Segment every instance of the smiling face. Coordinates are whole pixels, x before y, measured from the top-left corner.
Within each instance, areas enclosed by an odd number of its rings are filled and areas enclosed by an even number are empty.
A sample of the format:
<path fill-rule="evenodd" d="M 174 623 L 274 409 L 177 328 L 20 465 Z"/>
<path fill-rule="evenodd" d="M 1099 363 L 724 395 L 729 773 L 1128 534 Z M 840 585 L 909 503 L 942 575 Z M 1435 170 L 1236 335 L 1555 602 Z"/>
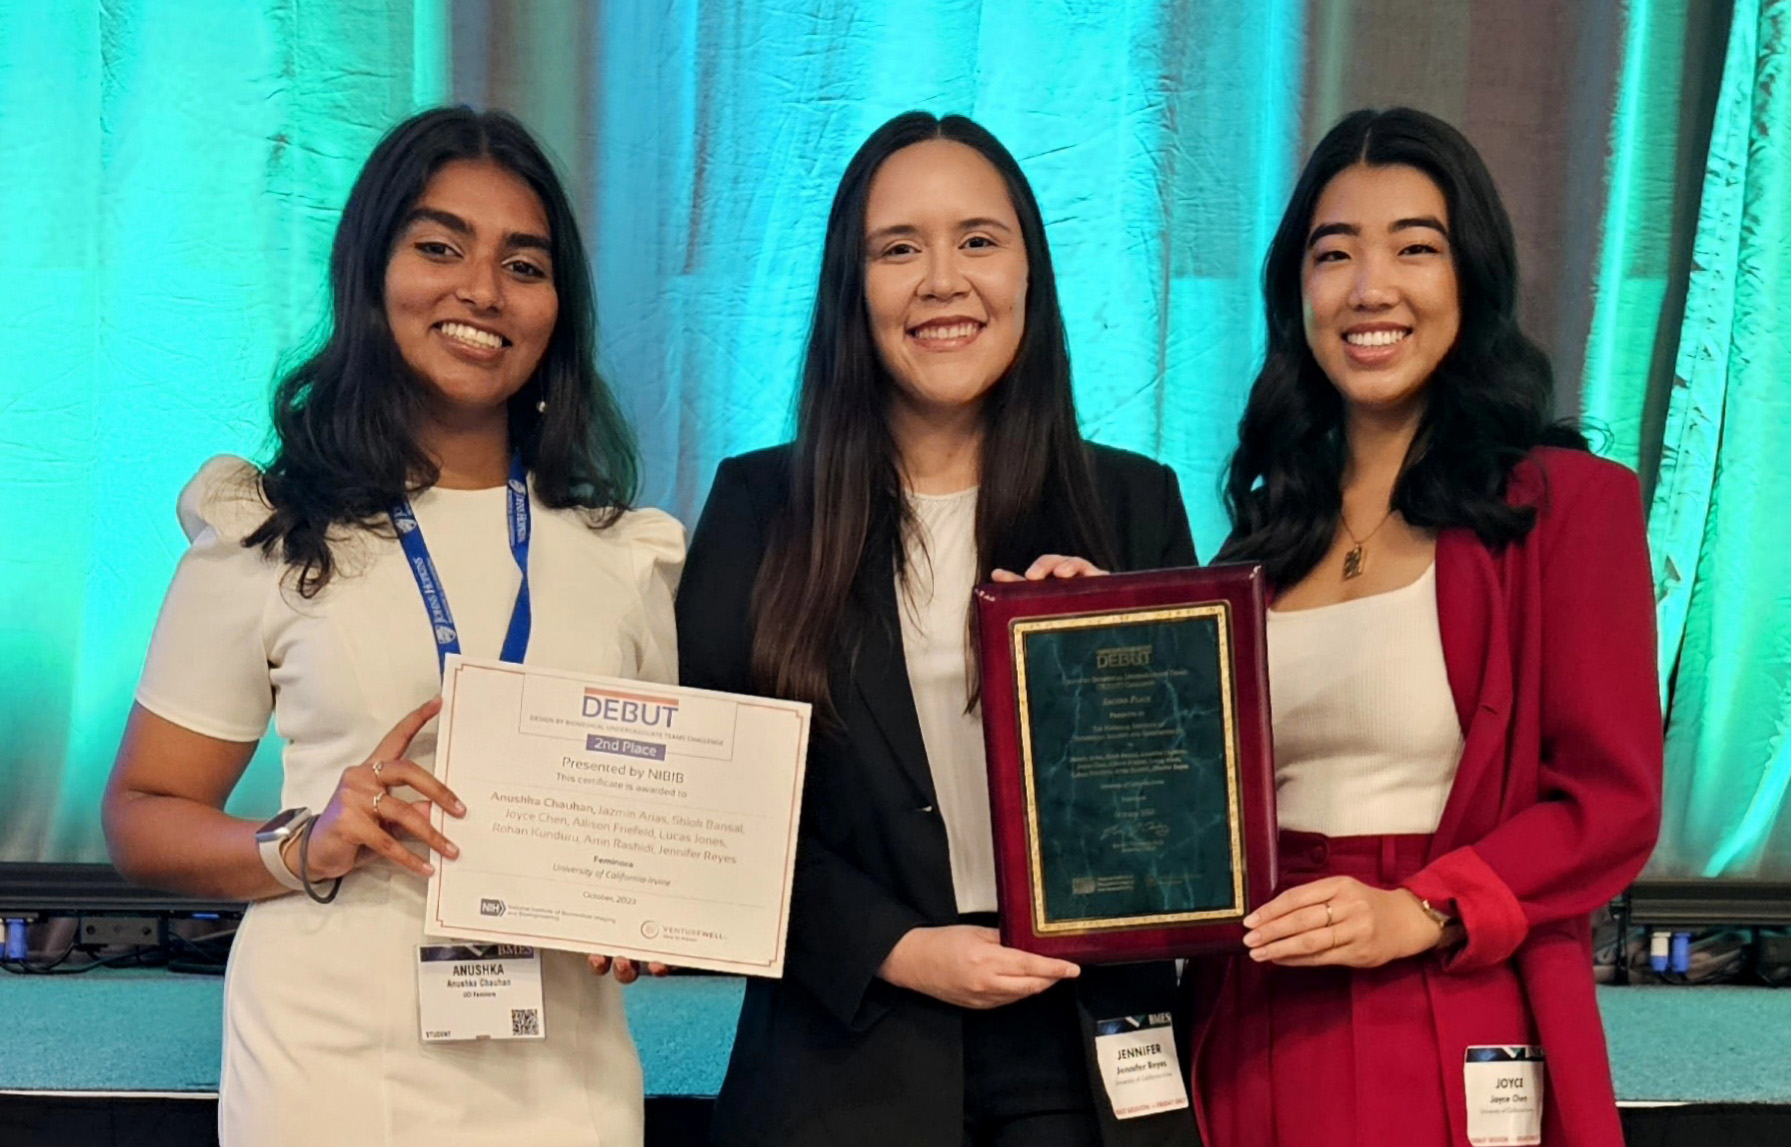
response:
<path fill-rule="evenodd" d="M 526 182 L 489 160 L 458 160 L 443 165 L 430 180 L 399 233 L 386 268 L 384 299 L 387 318 L 402 358 L 427 388 L 429 410 L 436 419 L 459 422 L 503 413 L 505 402 L 528 382 L 547 347 L 559 315 L 547 219 L 539 198 Z"/>
<path fill-rule="evenodd" d="M 1459 291 L 1449 235 L 1448 209 L 1442 191 L 1426 173 L 1406 165 L 1370 166 L 1360 164 L 1344 169 L 1326 186 L 1315 205 L 1304 256 L 1302 294 L 1305 336 L 1316 361 L 1342 396 L 1349 415 L 1414 421 L 1422 411 L 1425 389 L 1433 373 L 1455 342 L 1461 326 Z"/>
<path fill-rule="evenodd" d="M 972 147 L 948 140 L 927 140 L 893 153 L 877 172 L 870 185 L 865 215 L 865 288 L 868 319 L 879 357 L 895 383 L 893 415 L 908 413 L 929 419 L 973 412 L 1014 361 L 1024 330 L 1029 265 L 1019 222 L 1004 181 L 995 167 Z"/>

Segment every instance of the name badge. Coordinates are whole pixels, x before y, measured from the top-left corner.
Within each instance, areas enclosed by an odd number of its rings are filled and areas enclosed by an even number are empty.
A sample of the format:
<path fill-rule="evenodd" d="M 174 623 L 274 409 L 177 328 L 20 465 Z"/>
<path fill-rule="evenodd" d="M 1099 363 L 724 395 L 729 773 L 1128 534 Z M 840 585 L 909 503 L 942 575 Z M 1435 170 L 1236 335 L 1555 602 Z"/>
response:
<path fill-rule="evenodd" d="M 1464 1066 L 1468 1141 L 1475 1147 L 1517 1147 L 1541 1144 L 1545 1078 L 1543 1049 L 1536 1045 L 1515 1046 L 1471 1046 L 1466 1049 Z"/>
<path fill-rule="evenodd" d="M 1097 1060 L 1108 1097 L 1116 1117 L 1121 1120 L 1188 1108 L 1189 1102 L 1186 1085 L 1175 1046 L 1171 1014 L 1155 1013 L 1100 1021 L 1095 1026 Z"/>
<path fill-rule="evenodd" d="M 419 946 L 418 962 L 419 1010 L 423 1043 L 476 1040 L 541 1039 L 545 1038 L 541 954 L 533 947 L 498 944 Z"/>

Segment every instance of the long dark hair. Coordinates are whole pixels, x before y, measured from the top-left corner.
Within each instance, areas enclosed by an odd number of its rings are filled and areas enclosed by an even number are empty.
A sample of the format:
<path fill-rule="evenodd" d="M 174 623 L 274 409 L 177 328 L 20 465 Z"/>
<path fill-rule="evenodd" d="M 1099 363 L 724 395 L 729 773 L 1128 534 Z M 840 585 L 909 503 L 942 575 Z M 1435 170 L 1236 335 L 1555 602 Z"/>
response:
<path fill-rule="evenodd" d="M 854 600 L 854 584 L 866 561 L 898 573 L 903 569 L 905 532 L 914 528 L 886 415 L 893 383 L 872 341 L 865 289 L 865 215 L 870 186 L 881 165 L 898 150 L 939 138 L 962 144 L 981 154 L 1002 177 L 1020 225 L 1029 271 L 1023 333 L 1013 363 L 983 401 L 980 481 L 975 527 L 979 581 L 986 579 L 997 561 L 1019 562 L 1038 556 L 1024 547 L 1038 544 L 1040 508 L 1049 503 L 1058 538 L 1100 565 L 1111 566 L 1114 547 L 1099 505 L 1086 446 L 1078 430 L 1065 332 L 1041 214 L 1029 184 L 1011 154 L 985 129 L 963 116 L 908 112 L 873 131 L 848 164 L 831 205 L 799 398 L 788 507 L 774 525 L 752 598 L 752 674 L 757 686 L 775 695 L 811 701 L 831 715 L 830 658 L 842 638 L 851 639 L 867 618 L 866 603 Z"/>
<path fill-rule="evenodd" d="M 525 127 L 503 112 L 454 107 L 429 110 L 398 124 L 375 147 L 350 192 L 336 231 L 330 262 L 331 317 L 322 346 L 278 381 L 271 408 L 276 449 L 261 478 L 262 491 L 273 513 L 246 541 L 295 568 L 301 595 L 314 596 L 329 582 L 335 567 L 326 534 L 333 525 L 386 530 L 386 511 L 406 494 L 434 485 L 440 472 L 418 443 L 423 387 L 400 357 L 384 308 L 386 266 L 406 216 L 440 167 L 455 160 L 491 160 L 532 187 L 547 216 L 558 311 L 556 326 L 533 376 L 507 404 L 510 442 L 532 474 L 535 494 L 548 507 L 590 507 L 600 526 L 614 520 L 635 497 L 640 463 L 632 431 L 595 367 L 595 295 L 572 207 L 550 162 Z"/>
<path fill-rule="evenodd" d="M 1523 538 L 1534 524 L 1534 507 L 1510 505 L 1504 497 L 1511 470 L 1537 444 L 1586 448 L 1585 438 L 1569 424 L 1553 422 L 1553 373 L 1546 355 L 1517 325 L 1517 252 L 1511 226 L 1490 174 L 1473 146 L 1449 124 L 1418 110 L 1354 111 L 1324 135 L 1304 168 L 1266 256 L 1263 283 L 1268 331 L 1268 350 L 1240 422 L 1239 446 L 1231 460 L 1225 494 L 1234 529 L 1218 559 L 1261 561 L 1272 584 L 1283 587 L 1298 583 L 1328 551 L 1341 518 L 1341 487 L 1347 456 L 1341 399 L 1307 346 L 1302 319 L 1302 265 L 1316 202 L 1332 179 L 1349 166 L 1408 165 L 1436 182 L 1446 201 L 1461 318 L 1459 336 L 1426 385 L 1424 410 L 1390 501 L 1408 523 L 1423 528 L 1468 527 L 1493 548 Z"/>

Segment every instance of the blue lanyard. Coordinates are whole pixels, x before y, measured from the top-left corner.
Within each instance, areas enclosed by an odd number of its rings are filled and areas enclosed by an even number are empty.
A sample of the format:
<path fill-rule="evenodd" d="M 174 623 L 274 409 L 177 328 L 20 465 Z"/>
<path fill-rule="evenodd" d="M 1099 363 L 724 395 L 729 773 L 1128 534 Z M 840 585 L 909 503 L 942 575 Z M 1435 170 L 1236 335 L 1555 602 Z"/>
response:
<path fill-rule="evenodd" d="M 445 672 L 446 655 L 460 652 L 459 638 L 445 593 L 418 522 L 407 499 L 388 511 L 408 563 L 428 612 L 438 652 L 438 666 Z M 509 546 L 522 577 L 500 655 L 504 662 L 521 663 L 527 648 L 532 625 L 528 575 L 528 557 L 531 528 L 531 511 L 525 471 L 519 456 L 512 458 L 506 490 Z"/>

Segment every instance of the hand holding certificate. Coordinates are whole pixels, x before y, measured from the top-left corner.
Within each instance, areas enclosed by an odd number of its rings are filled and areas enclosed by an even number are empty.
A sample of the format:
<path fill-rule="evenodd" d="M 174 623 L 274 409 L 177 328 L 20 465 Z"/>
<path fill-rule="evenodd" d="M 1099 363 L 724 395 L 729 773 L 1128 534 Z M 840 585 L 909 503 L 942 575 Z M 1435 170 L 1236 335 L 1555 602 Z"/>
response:
<path fill-rule="evenodd" d="M 435 775 L 461 797 L 468 812 L 454 827 L 459 858 L 441 861 L 428 885 L 427 927 L 433 935 L 590 952 L 740 974 L 781 976 L 809 722 L 808 704 L 452 657 L 447 661 Z"/>

